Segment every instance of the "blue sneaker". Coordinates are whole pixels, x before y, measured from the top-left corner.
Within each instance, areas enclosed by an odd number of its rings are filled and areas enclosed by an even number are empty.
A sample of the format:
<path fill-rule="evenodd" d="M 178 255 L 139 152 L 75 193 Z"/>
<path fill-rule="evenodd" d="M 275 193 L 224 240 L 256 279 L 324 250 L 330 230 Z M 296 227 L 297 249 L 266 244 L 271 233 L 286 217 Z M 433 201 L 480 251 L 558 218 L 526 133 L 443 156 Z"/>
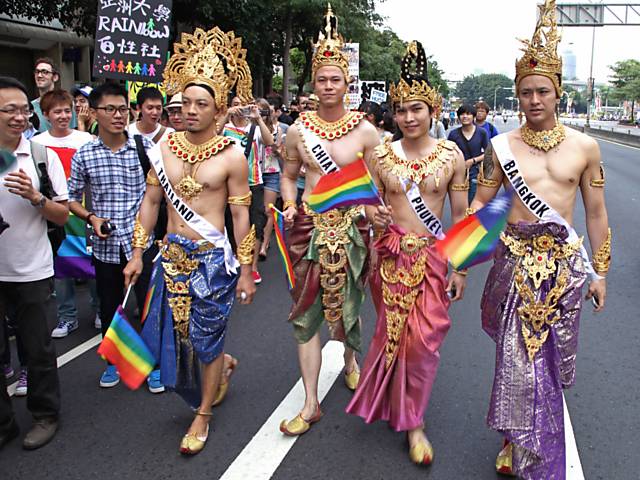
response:
<path fill-rule="evenodd" d="M 115 365 L 108 365 L 106 369 L 102 375 L 100 379 L 100 387 L 107 388 L 113 387 L 117 385 L 120 381 L 120 377 L 118 373 Z"/>
<path fill-rule="evenodd" d="M 152 371 L 147 379 L 148 388 L 150 392 L 155 394 L 160 393 L 164 393 L 165 389 L 164 385 L 160 382 L 160 369 L 156 369 Z"/>

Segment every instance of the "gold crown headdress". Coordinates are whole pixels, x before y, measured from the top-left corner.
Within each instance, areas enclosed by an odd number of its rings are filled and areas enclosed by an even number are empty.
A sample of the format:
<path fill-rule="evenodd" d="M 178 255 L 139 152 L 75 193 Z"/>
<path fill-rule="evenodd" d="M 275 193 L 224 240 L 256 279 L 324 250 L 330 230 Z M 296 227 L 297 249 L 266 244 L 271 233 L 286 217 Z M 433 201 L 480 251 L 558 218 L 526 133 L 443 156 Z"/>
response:
<path fill-rule="evenodd" d="M 314 79 L 318 69 L 325 66 L 335 66 L 340 68 L 349 82 L 349 63 L 347 54 L 343 50 L 344 44 L 344 40 L 342 36 L 338 34 L 338 28 L 337 17 L 334 15 L 330 4 L 328 4 L 327 12 L 325 15 L 325 22 L 324 33 L 321 29 L 318 36 L 318 42 L 314 45 L 315 49 L 312 62 L 312 76 Z"/>
<path fill-rule="evenodd" d="M 197 27 L 193 34 L 182 33 L 181 40 L 174 44 L 174 52 L 167 63 L 164 73 L 164 86 L 169 95 L 181 92 L 190 84 L 205 85 L 213 90 L 217 108 L 223 108 L 227 103 L 229 92 L 235 87 L 237 96 L 246 103 L 252 100 L 252 79 L 250 70 L 246 60 L 246 50 L 242 48 L 242 39 L 232 31 L 226 33 L 217 27 L 207 31 Z"/>
<path fill-rule="evenodd" d="M 542 75 L 547 77 L 553 82 L 557 95 L 561 96 L 562 90 L 561 86 L 562 72 L 562 58 L 557 54 L 557 49 L 561 36 L 557 29 L 556 14 L 556 0 L 545 0 L 544 4 L 538 6 L 540 11 L 535 30 L 531 40 L 518 39 L 524 44 L 521 50 L 525 53 L 516 63 L 516 75 L 515 80 L 517 93 L 520 80 L 529 75 Z"/>
<path fill-rule="evenodd" d="M 413 41 L 407 46 L 407 50 L 403 58 L 401 68 L 401 77 L 398 83 L 390 85 L 390 95 L 393 104 L 416 100 L 425 102 L 436 111 L 440 110 L 442 100 L 436 89 L 432 87 L 428 84 L 427 73 L 427 58 L 423 47 L 421 43 L 417 41 Z M 415 69 L 412 73 L 412 62 L 415 61 Z"/>

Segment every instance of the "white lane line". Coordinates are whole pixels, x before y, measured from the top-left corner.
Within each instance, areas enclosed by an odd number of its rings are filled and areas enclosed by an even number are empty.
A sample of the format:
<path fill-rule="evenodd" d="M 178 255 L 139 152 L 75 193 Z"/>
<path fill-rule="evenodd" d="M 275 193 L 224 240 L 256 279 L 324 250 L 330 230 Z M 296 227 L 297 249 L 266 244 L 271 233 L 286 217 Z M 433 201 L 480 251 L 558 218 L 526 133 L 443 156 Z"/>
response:
<path fill-rule="evenodd" d="M 102 337 L 101 333 L 97 335 L 77 346 L 65 353 L 57 357 L 57 367 L 60 368 L 71 361 L 100 344 Z M 18 382 L 16 381 L 8 386 L 7 390 L 10 396 L 13 396 Z"/>
<path fill-rule="evenodd" d="M 619 146 L 620 146 L 632 149 L 640 150 L 640 147 L 637 147 L 624 144 L 611 140 L 606 139 L 597 137 L 593 137 L 593 138 L 609 143 Z"/>
<path fill-rule="evenodd" d="M 567 480 L 585 480 L 583 471 L 571 422 L 565 398 L 563 393 L 564 424 L 565 434 L 566 460 L 566 476 Z"/>
<path fill-rule="evenodd" d="M 266 480 L 270 479 L 296 441 L 298 437 L 287 437 L 280 432 L 279 425 L 283 419 L 291 419 L 298 413 L 304 402 L 305 397 L 302 378 L 294 386 L 255 435 L 225 472 L 218 480 Z M 320 403 L 322 401 L 341 372 L 344 365 L 343 357 L 344 347 L 341 342 L 329 341 L 322 350 L 322 366 L 319 381 L 318 394 Z"/>

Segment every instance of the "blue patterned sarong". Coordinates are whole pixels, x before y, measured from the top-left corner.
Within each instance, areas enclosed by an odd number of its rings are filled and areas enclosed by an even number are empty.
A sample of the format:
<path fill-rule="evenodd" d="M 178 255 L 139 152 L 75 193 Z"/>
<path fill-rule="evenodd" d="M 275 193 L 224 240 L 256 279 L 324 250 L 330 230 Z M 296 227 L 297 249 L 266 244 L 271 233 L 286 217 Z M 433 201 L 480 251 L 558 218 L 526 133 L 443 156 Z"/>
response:
<path fill-rule="evenodd" d="M 143 338 L 160 365 L 162 383 L 169 389 L 175 391 L 193 408 L 198 408 L 201 398 L 201 363 L 210 364 L 223 352 L 227 323 L 234 301 L 238 274 L 228 274 L 225 267 L 224 252 L 222 248 L 215 248 L 205 240 L 195 241 L 170 233 L 161 256 L 155 263 L 150 284 L 151 299 L 142 332 Z"/>

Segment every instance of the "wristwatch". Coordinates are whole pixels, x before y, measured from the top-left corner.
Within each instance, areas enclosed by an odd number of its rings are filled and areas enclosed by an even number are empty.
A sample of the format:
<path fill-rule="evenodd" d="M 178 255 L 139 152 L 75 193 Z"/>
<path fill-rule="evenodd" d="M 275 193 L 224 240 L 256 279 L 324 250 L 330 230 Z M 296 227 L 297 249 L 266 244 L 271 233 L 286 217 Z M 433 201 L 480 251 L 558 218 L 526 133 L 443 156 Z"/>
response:
<path fill-rule="evenodd" d="M 32 202 L 31 204 L 35 207 L 40 209 L 44 207 L 46 203 L 47 199 L 47 198 L 45 195 L 41 194 L 40 198 L 34 203 Z"/>

